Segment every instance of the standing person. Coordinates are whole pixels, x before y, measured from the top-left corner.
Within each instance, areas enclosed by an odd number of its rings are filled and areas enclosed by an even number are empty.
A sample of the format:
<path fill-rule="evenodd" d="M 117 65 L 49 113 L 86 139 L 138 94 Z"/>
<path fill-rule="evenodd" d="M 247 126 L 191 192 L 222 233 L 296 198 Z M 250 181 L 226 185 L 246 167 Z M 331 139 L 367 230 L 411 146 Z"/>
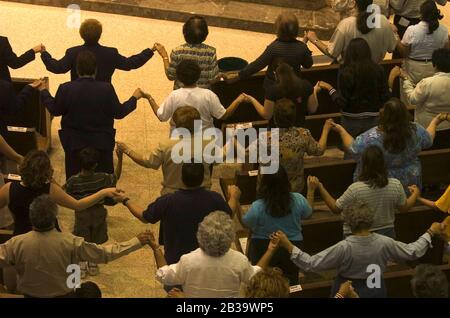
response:
<path fill-rule="evenodd" d="M 374 213 L 367 204 L 360 201 L 356 201 L 342 212 L 344 221 L 350 226 L 352 234 L 342 241 L 314 255 L 309 255 L 292 244 L 284 233 L 279 231 L 272 238 L 279 240 L 279 244 L 289 252 L 291 259 L 302 271 L 316 271 L 336 269 L 338 274 L 334 282 L 331 293 L 331 297 L 335 296 L 341 284 L 350 280 L 356 292 L 362 298 L 386 298 L 386 290 L 384 279 L 381 279 L 381 285 L 371 289 L 366 282 L 371 272 L 369 266 L 378 265 L 382 274 L 386 269 L 388 261 L 402 262 L 415 260 L 423 256 L 431 245 L 433 236 L 442 235 L 443 223 L 433 223 L 427 231 L 414 242 L 407 244 L 395 240 L 386 236 L 369 232 L 374 218 Z"/>
<path fill-rule="evenodd" d="M 9 68 L 17 69 L 22 67 L 34 60 L 36 53 L 42 53 L 46 48 L 41 44 L 38 45 L 27 51 L 23 55 L 18 56 L 14 53 L 7 37 L 0 36 L 0 79 L 11 83 L 11 78 Z"/>
<path fill-rule="evenodd" d="M 86 148 L 81 150 L 78 156 L 80 161 L 81 171 L 77 174 L 70 177 L 63 188 L 70 195 L 78 200 L 89 196 L 106 188 L 115 187 L 121 175 L 123 154 L 119 151 L 117 151 L 118 160 L 114 175 L 101 172 L 94 172 L 98 164 L 100 155 L 98 151 L 93 148 Z M 77 236 L 82 237 L 88 242 L 99 244 L 105 243 L 108 239 L 107 222 L 106 223 L 107 211 L 104 205 L 114 205 L 115 201 L 107 197 L 104 201 L 101 201 L 85 210 L 79 210 L 75 211 L 75 221 L 73 234 Z M 82 262 L 81 267 L 81 273 L 84 278 L 87 273 L 92 276 L 99 275 L 99 269 L 97 264 L 89 262 Z"/>
<path fill-rule="evenodd" d="M 320 81 L 317 86 L 328 91 L 332 99 L 338 106 L 342 112 L 341 124 L 350 134 L 354 138 L 371 128 L 377 126 L 379 121 L 379 112 L 385 102 L 391 97 L 385 72 L 383 68 L 372 60 L 370 48 L 366 41 L 361 38 L 351 39 L 345 53 L 344 63 L 339 67 L 337 89 L 334 89 L 330 84 Z"/>
<path fill-rule="evenodd" d="M 139 249 L 150 242 L 148 232 L 144 232 L 128 241 L 115 243 L 103 246 L 87 242 L 82 238 L 67 232 L 60 232 L 55 229 L 58 207 L 54 201 L 47 195 L 42 195 L 34 199 L 30 207 L 30 221 L 33 229 L 28 233 L 16 236 L 0 246 L 0 267 L 12 266 L 18 270 L 18 284 L 17 291 L 26 297 L 37 298 L 76 298 L 76 293 L 68 284 L 68 266 L 83 260 L 99 263 L 108 263 Z"/>
<path fill-rule="evenodd" d="M 434 265 L 430 264 L 420 264 L 416 266 L 414 275 L 411 281 L 411 286 L 413 293 L 416 298 L 449 298 L 449 283 L 447 277 L 444 272 Z"/>
<path fill-rule="evenodd" d="M 332 0 L 331 5 L 332 9 L 340 14 L 341 20 L 346 18 L 357 14 L 356 5 L 355 0 Z M 378 6 L 380 8 L 380 12 L 389 19 L 390 13 L 389 0 L 373 0 L 373 4 Z"/>
<path fill-rule="evenodd" d="M 310 68 L 313 64 L 312 53 L 304 42 L 297 40 L 299 29 L 298 19 L 295 14 L 288 12 L 284 12 L 278 16 L 275 22 L 275 29 L 277 38 L 270 44 L 269 44 L 265 50 L 256 60 L 249 64 L 237 74 L 224 74 L 225 79 L 229 82 L 234 82 L 238 80 L 245 79 L 268 66 L 264 81 L 264 88 L 267 95 L 272 86 L 276 85 L 275 70 L 280 61 L 289 64 L 298 75 L 302 68 Z"/>
<path fill-rule="evenodd" d="M 102 46 L 99 42 L 102 32 L 102 25 L 98 20 L 92 19 L 87 19 L 81 24 L 79 32 L 84 44 L 67 49 L 64 57 L 59 60 L 54 59 L 48 51 L 44 50 L 41 55 L 41 59 L 45 65 L 47 70 L 56 74 L 64 74 L 70 71 L 71 76 L 71 80 L 77 80 L 81 75 L 78 73 L 77 58 L 80 52 L 88 50 L 93 53 L 98 63 L 98 68 L 94 78 L 99 81 L 111 82 L 112 76 L 116 69 L 128 71 L 142 67 L 154 54 L 153 52 L 156 48 L 151 49 L 147 48 L 140 53 L 129 57 L 122 56 L 116 48 Z"/>
<path fill-rule="evenodd" d="M 346 18 L 339 23 L 327 46 L 318 38 L 314 31 L 307 31 L 307 39 L 311 42 L 323 53 L 336 60 L 341 64 L 344 59 L 346 50 L 351 40 L 355 38 L 362 38 L 367 41 L 371 51 L 372 60 L 376 63 L 382 62 L 387 52 L 393 52 L 396 46 L 397 42 L 396 36 L 390 23 L 385 16 L 377 13 L 373 13 L 368 7 L 373 4 L 373 0 L 356 0 L 357 15 Z M 371 15 L 375 15 L 373 19 L 380 24 L 367 22 L 371 20 Z"/>
<path fill-rule="evenodd" d="M 200 78 L 197 83 L 197 87 L 209 89 L 214 82 L 221 78 L 220 77 L 215 48 L 204 43 L 209 33 L 207 22 L 204 17 L 195 15 L 188 18 L 183 27 L 183 33 L 186 43 L 179 46 L 172 50 L 170 57 L 170 61 L 168 55 L 164 46 L 158 43 L 155 46 L 157 51 L 163 59 L 164 65 L 164 70 L 167 77 L 170 81 L 174 81 L 174 90 L 184 86 L 177 78 L 176 70 L 179 63 L 184 60 L 193 60 L 200 66 L 201 70 Z"/>
<path fill-rule="evenodd" d="M 406 58 L 402 67 L 414 85 L 421 80 L 427 77 L 434 75 L 436 71 L 432 62 L 432 53 L 438 49 L 445 48 L 449 49 L 449 39 L 447 27 L 439 23 L 439 20 L 443 18 L 434 1 L 426 0 L 420 7 L 421 21 L 417 24 L 409 26 L 403 36 L 402 40 L 397 43 L 397 50 Z"/>
<path fill-rule="evenodd" d="M 302 220 L 310 218 L 313 212 L 311 207 L 307 200 L 299 193 L 291 192 L 289 180 L 284 168 L 280 166 L 277 172 L 273 174 L 263 174 L 259 186 L 259 199 L 253 202 L 248 212 L 243 215 L 240 208 L 237 209 L 238 218 L 243 227 L 248 228 L 251 232 L 251 238 L 249 242 L 248 253 L 248 257 L 252 264 L 256 264 L 265 252 L 270 241 L 270 235 L 278 230 L 285 232 L 288 238 L 295 246 L 302 247 L 303 241 L 302 228 L 301 224 Z M 297 285 L 299 276 L 298 267 L 290 261 L 289 256 L 285 251 L 279 250 L 273 257 L 270 265 L 281 269 L 284 275 L 289 279 L 290 285 Z M 234 186 L 230 186 L 229 192 L 237 191 Z"/>
<path fill-rule="evenodd" d="M 87 147 L 92 147 L 100 151 L 100 158 L 96 171 L 112 174 L 114 170 L 113 163 L 113 152 L 115 145 L 115 137 L 114 120 L 123 118 L 136 109 L 137 100 L 143 97 L 143 92 L 138 88 L 126 102 L 121 104 L 112 85 L 95 79 L 95 75 L 97 71 L 97 64 L 95 55 L 89 51 L 82 51 L 77 58 L 77 72 L 80 77 L 76 80 L 62 84 L 58 89 L 55 98 L 51 96 L 50 92 L 39 82 L 34 86 L 41 91 L 42 102 L 53 116 L 62 116 L 59 134 L 65 154 L 65 162 L 66 180 L 81 170 L 77 156 L 80 150 Z"/>
<path fill-rule="evenodd" d="M 418 202 L 435 210 L 445 213 L 450 213 L 450 186 L 448 186 L 445 192 L 438 200 L 434 201 L 421 197 L 418 198 Z"/>

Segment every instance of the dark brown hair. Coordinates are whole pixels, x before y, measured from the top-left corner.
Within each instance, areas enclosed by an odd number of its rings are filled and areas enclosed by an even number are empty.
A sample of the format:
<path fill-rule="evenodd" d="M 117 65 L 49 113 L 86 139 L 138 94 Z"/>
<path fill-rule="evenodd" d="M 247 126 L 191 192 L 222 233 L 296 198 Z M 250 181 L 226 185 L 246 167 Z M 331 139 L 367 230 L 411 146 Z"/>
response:
<path fill-rule="evenodd" d="M 286 98 L 283 98 L 276 101 L 275 103 L 273 116 L 276 127 L 281 128 L 289 128 L 294 126 L 296 118 L 296 106 L 294 102 L 290 99 Z"/>
<path fill-rule="evenodd" d="M 80 52 L 77 56 L 76 63 L 77 72 L 79 76 L 91 76 L 95 75 L 97 67 L 97 64 L 95 55 L 91 51 L 85 50 Z"/>
<path fill-rule="evenodd" d="M 276 268 L 269 268 L 261 271 L 254 275 L 250 280 L 246 287 L 245 292 L 245 298 L 289 298 L 290 289 L 289 288 L 289 282 L 283 275 L 280 269 Z"/>
<path fill-rule="evenodd" d="M 196 15 L 191 17 L 187 20 L 183 26 L 183 34 L 186 42 L 190 44 L 200 44 L 205 41 L 207 37 L 209 32 L 207 23 L 204 17 Z"/>
<path fill-rule="evenodd" d="M 48 156 L 45 152 L 41 151 L 33 150 L 28 153 L 25 157 L 22 163 L 19 168 L 19 172 L 23 182 L 25 186 L 34 189 L 38 189 L 49 183 L 53 175 L 53 169 L 50 160 Z"/>
<path fill-rule="evenodd" d="M 432 34 L 433 32 L 439 28 L 439 22 L 443 17 L 440 11 L 437 7 L 435 2 L 431 0 L 427 0 L 420 6 L 421 20 L 428 23 L 428 27 L 429 31 L 428 34 Z"/>
<path fill-rule="evenodd" d="M 194 121 L 196 120 L 200 120 L 201 118 L 200 114 L 197 109 L 191 106 L 184 106 L 177 109 L 176 110 L 173 115 L 172 118 L 175 124 L 176 128 L 187 128 L 192 135 L 194 132 Z"/>
<path fill-rule="evenodd" d="M 371 145 L 364 150 L 362 154 L 362 168 L 359 176 L 359 180 L 367 183 L 370 187 L 375 188 L 384 188 L 388 183 L 388 174 L 387 169 L 385 164 L 384 155 L 381 149 L 377 146 Z"/>
<path fill-rule="evenodd" d="M 92 45 L 97 44 L 101 36 L 102 32 L 102 26 L 101 24 L 98 20 L 94 19 L 86 19 L 81 25 L 79 31 L 80 35 L 87 45 Z"/>
<path fill-rule="evenodd" d="M 368 24 L 368 20 L 372 13 L 373 12 L 371 12 L 367 10 L 368 6 L 372 4 L 374 0 L 356 0 L 356 6 L 358 10 L 357 19 L 356 24 L 357 22 L 357 28 L 362 34 L 366 34 L 373 30 L 373 28 L 370 28 Z"/>
<path fill-rule="evenodd" d="M 284 168 L 280 165 L 278 171 L 273 174 L 262 174 L 261 181 L 259 188 L 259 198 L 263 200 L 265 204 L 267 213 L 276 219 L 287 215 L 291 213 L 291 206 L 292 200 L 291 193 L 291 188 L 287 173 Z"/>
<path fill-rule="evenodd" d="M 289 12 L 285 12 L 280 14 L 277 18 L 275 22 L 275 26 L 277 38 L 282 41 L 295 41 L 298 35 L 299 30 L 299 26 L 297 17 L 293 13 Z"/>

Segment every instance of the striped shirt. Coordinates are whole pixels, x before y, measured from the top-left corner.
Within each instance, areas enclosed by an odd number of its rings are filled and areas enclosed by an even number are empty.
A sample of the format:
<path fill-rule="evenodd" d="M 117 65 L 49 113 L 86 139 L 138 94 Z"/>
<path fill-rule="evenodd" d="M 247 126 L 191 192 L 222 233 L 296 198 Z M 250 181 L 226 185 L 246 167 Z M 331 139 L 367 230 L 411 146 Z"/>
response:
<path fill-rule="evenodd" d="M 217 62 L 216 49 L 203 43 L 199 44 L 190 44 L 186 43 L 172 50 L 169 67 L 167 71 L 167 75 L 169 79 L 174 81 L 174 89 L 177 89 L 183 86 L 180 82 L 176 80 L 176 66 L 183 60 L 194 60 L 199 64 L 201 71 L 200 78 L 197 84 L 198 87 L 210 89 L 210 82 L 216 78 L 219 74 L 219 70 Z"/>
<path fill-rule="evenodd" d="M 365 182 L 358 181 L 352 184 L 339 199 L 336 200 L 336 206 L 342 210 L 347 206 L 357 199 L 367 203 L 370 208 L 376 213 L 371 231 L 394 227 L 395 215 L 398 208 L 406 203 L 406 196 L 402 185 L 399 180 L 390 177 L 386 186 L 382 188 L 372 188 Z M 344 224 L 344 234 L 350 234 L 351 230 L 347 224 Z"/>
<path fill-rule="evenodd" d="M 117 181 L 114 174 L 109 174 L 101 172 L 96 172 L 88 175 L 84 175 L 78 174 L 70 177 L 64 187 L 66 192 L 73 197 L 78 200 L 84 198 L 93 194 L 103 189 L 115 186 Z M 107 202 L 108 206 L 113 203 Z M 102 200 L 100 203 L 101 204 L 105 203 Z"/>

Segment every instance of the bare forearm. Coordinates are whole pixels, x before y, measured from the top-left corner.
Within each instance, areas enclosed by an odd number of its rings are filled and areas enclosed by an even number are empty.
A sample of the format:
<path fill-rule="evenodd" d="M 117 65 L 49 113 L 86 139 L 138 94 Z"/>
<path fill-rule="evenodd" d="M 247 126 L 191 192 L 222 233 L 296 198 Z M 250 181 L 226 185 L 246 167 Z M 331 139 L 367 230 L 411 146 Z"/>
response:
<path fill-rule="evenodd" d="M 136 152 L 132 150 L 130 150 L 126 152 L 126 155 L 136 163 L 141 166 L 146 167 L 147 163 L 147 162 L 143 156 Z"/>
<path fill-rule="evenodd" d="M 310 206 L 313 211 L 314 209 L 314 204 L 315 190 L 311 189 L 308 188 L 307 193 L 307 199 L 308 203 Z"/>
<path fill-rule="evenodd" d="M 126 201 L 126 206 L 131 213 L 138 219 L 142 221 L 143 223 L 147 223 L 143 216 L 144 209 L 141 208 L 135 204 L 129 201 L 127 203 Z"/>
<path fill-rule="evenodd" d="M 339 133 L 341 137 L 343 145 L 345 149 L 345 150 L 349 150 L 354 141 L 354 139 L 346 130 L 342 129 Z"/>
<path fill-rule="evenodd" d="M 408 212 L 415 204 L 418 198 L 418 196 L 417 194 L 413 194 L 409 197 L 408 197 L 404 206 L 400 208 L 400 212 Z"/>
<path fill-rule="evenodd" d="M 318 188 L 321 196 L 325 203 L 330 209 L 333 213 L 340 213 L 341 211 L 336 205 L 336 201 L 329 193 L 323 185 L 320 185 Z"/>
<path fill-rule="evenodd" d="M 432 120 L 426 129 L 430 136 L 433 141 L 435 137 L 438 124 L 436 121 L 437 120 Z"/>
<path fill-rule="evenodd" d="M 321 41 L 317 39 L 318 40 L 313 41 L 312 43 L 324 54 L 334 59 L 334 57 L 328 52 L 328 48 L 326 44 L 325 44 Z"/>
<path fill-rule="evenodd" d="M 265 119 L 270 119 L 272 116 L 273 115 L 268 113 L 266 108 L 255 99 L 252 99 L 252 104 L 255 109 L 260 116 Z"/>
<path fill-rule="evenodd" d="M 435 202 L 425 198 L 419 197 L 418 200 L 419 203 L 435 210 L 439 210 L 440 211 L 436 205 Z"/>
<path fill-rule="evenodd" d="M 235 99 L 226 110 L 225 114 L 223 115 L 221 119 L 224 120 L 228 118 L 235 112 L 241 101 L 240 99 Z"/>
<path fill-rule="evenodd" d="M 153 250 L 156 263 L 158 269 L 159 268 L 160 268 L 167 265 L 167 263 L 163 253 L 160 247 Z"/>
<path fill-rule="evenodd" d="M 123 157 L 122 155 L 118 157 L 116 166 L 115 173 L 116 180 L 119 180 L 121 176 L 123 164 Z"/>
<path fill-rule="evenodd" d="M 276 250 L 271 248 L 268 248 L 265 253 L 261 258 L 257 264 L 257 266 L 258 266 L 264 269 L 269 267 L 270 262 Z"/>
<path fill-rule="evenodd" d="M 147 100 L 148 100 L 151 107 L 156 117 L 159 119 L 158 115 L 157 115 L 159 107 L 159 106 L 153 98 L 147 98 Z"/>
<path fill-rule="evenodd" d="M 329 134 L 329 129 L 324 128 L 322 131 L 322 133 L 318 143 L 319 143 L 319 146 L 322 151 L 325 151 L 327 147 L 327 143 Z"/>

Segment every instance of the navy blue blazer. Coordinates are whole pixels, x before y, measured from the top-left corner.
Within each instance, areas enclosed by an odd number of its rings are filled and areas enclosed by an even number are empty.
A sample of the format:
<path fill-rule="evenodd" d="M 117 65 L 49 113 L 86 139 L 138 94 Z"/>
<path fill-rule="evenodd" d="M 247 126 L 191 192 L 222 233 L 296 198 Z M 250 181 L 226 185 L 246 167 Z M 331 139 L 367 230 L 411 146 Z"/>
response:
<path fill-rule="evenodd" d="M 65 83 L 60 85 L 54 98 L 51 95 L 48 90 L 41 91 L 41 98 L 43 103 L 50 113 L 55 116 L 62 116 L 61 124 L 60 137 L 62 145 L 65 151 L 75 151 L 89 146 L 94 147 L 100 150 L 113 151 L 115 144 L 115 138 L 114 119 L 122 119 L 136 109 L 137 99 L 132 96 L 127 101 L 122 104 L 119 100 L 113 87 L 110 83 L 100 81 L 89 78 L 78 78 L 77 80 Z"/>
<path fill-rule="evenodd" d="M 69 71 L 71 72 L 71 80 L 74 80 L 78 78 L 76 67 L 76 60 L 78 55 L 81 51 L 88 50 L 92 52 L 96 56 L 97 62 L 97 69 L 96 80 L 110 82 L 113 74 L 116 69 L 128 71 L 142 67 L 155 53 L 150 49 L 145 49 L 140 53 L 129 57 L 125 57 L 120 54 L 116 48 L 107 47 L 99 44 L 91 45 L 82 45 L 70 48 L 66 51 L 65 56 L 59 60 L 54 59 L 48 52 L 41 52 L 41 58 L 47 69 L 49 71 L 56 74 L 63 74 Z"/>
<path fill-rule="evenodd" d="M 11 81 L 11 78 L 8 66 L 15 69 L 22 67 L 35 59 L 35 52 L 31 49 L 26 52 L 18 57 L 13 51 L 7 37 L 0 36 L 0 79 L 7 81 Z"/>

